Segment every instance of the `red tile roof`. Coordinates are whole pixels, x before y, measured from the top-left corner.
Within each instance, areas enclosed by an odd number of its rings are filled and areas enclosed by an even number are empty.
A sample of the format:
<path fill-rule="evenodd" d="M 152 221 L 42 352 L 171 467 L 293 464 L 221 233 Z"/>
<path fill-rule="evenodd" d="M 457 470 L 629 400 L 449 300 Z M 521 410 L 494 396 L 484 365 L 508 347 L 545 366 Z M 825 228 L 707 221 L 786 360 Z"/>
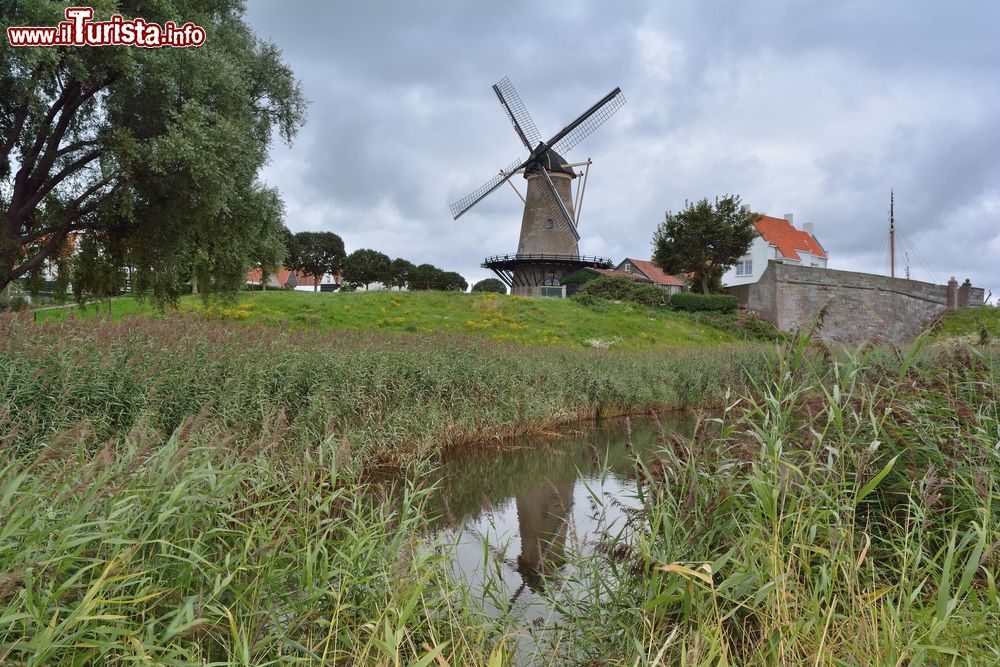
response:
<path fill-rule="evenodd" d="M 683 287 L 686 283 L 676 277 L 667 274 L 661 269 L 649 261 L 630 258 L 626 258 L 624 261 L 630 262 L 639 271 L 655 284 Z"/>
<path fill-rule="evenodd" d="M 756 228 L 765 241 L 776 246 L 783 256 L 790 259 L 801 259 L 796 250 L 806 251 L 817 257 L 826 258 L 825 252 L 811 234 L 795 228 L 790 222 L 784 219 L 767 216 L 762 216 L 755 223 Z"/>

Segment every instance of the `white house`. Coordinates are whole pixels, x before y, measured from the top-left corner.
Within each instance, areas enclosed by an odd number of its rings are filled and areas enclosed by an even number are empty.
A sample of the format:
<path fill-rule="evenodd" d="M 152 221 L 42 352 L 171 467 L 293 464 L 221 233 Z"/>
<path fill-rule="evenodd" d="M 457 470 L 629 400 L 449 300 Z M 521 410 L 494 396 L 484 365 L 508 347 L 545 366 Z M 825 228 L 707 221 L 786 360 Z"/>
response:
<path fill-rule="evenodd" d="M 805 224 L 801 230 L 794 227 L 792 214 L 787 214 L 782 218 L 763 216 L 754 223 L 759 235 L 753 242 L 747 254 L 741 257 L 739 261 L 722 276 L 723 286 L 734 286 L 758 282 L 770 259 L 784 263 L 825 268 L 827 264 L 827 254 L 814 235 L 814 226 L 810 223 Z"/>

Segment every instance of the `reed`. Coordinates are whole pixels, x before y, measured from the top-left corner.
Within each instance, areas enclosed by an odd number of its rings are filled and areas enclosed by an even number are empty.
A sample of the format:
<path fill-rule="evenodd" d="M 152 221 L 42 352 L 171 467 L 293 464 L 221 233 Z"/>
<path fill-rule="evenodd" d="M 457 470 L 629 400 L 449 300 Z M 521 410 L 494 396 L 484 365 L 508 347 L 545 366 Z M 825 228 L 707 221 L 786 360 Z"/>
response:
<path fill-rule="evenodd" d="M 691 439 L 665 438 L 661 456 L 640 468 L 642 509 L 631 525 L 608 535 L 586 572 L 586 595 L 558 602 L 564 615 L 572 620 L 562 640 L 575 649 L 574 660 L 596 660 L 593 664 L 868 665 L 996 664 L 1000 659 L 1000 610 L 995 579 L 1000 560 L 1000 524 L 993 512 L 1000 479 L 998 392 L 1000 350 L 916 346 L 901 353 L 876 348 L 837 355 L 826 374 L 808 368 L 804 338 L 783 355 L 776 374 L 726 411 L 719 430 L 704 429 Z"/>
<path fill-rule="evenodd" d="M 8 322 L 0 341 L 0 386 L 4 387 L 0 409 L 11 417 L 0 425 L 0 436 L 12 451 L 30 454 L 45 446 L 58 432 L 77 427 L 76 444 L 90 453 L 112 441 L 119 444 L 135 428 L 151 429 L 165 438 L 195 414 L 204 427 L 226 433 L 232 448 L 244 449 L 263 437 L 274 437 L 282 450 L 301 451 L 328 437 L 348 442 L 361 459 L 374 466 L 427 457 L 442 448 L 503 439 L 575 419 L 662 407 L 696 407 L 722 404 L 727 389 L 744 387 L 748 376 L 765 372 L 773 363 L 773 349 L 741 344 L 667 355 L 661 352 L 623 353 L 495 343 L 471 337 L 334 332 L 306 334 L 178 316 L 167 320 L 136 318 L 111 323 L 92 320 L 69 320 L 57 325 Z"/>

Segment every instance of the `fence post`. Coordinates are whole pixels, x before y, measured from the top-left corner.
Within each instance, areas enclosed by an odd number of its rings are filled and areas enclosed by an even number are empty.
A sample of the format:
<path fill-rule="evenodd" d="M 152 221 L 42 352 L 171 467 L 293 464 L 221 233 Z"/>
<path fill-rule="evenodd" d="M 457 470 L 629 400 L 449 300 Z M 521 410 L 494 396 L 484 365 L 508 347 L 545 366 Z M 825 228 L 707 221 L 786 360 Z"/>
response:
<path fill-rule="evenodd" d="M 947 310 L 954 311 L 958 309 L 958 282 L 953 275 L 947 283 L 947 296 L 946 300 L 947 306 Z"/>

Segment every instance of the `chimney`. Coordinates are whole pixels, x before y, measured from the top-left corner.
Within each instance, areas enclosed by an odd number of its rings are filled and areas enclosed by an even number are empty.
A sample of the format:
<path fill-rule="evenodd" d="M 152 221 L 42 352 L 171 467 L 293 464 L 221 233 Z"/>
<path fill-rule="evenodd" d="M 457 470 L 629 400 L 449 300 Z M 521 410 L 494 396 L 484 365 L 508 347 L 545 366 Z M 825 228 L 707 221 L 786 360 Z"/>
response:
<path fill-rule="evenodd" d="M 794 227 L 793 217 L 793 213 L 785 213 L 783 217 L 788 223 Z"/>
<path fill-rule="evenodd" d="M 804 223 L 802 229 L 805 232 L 812 236 L 814 236 L 815 229 L 815 225 L 812 223 Z"/>

